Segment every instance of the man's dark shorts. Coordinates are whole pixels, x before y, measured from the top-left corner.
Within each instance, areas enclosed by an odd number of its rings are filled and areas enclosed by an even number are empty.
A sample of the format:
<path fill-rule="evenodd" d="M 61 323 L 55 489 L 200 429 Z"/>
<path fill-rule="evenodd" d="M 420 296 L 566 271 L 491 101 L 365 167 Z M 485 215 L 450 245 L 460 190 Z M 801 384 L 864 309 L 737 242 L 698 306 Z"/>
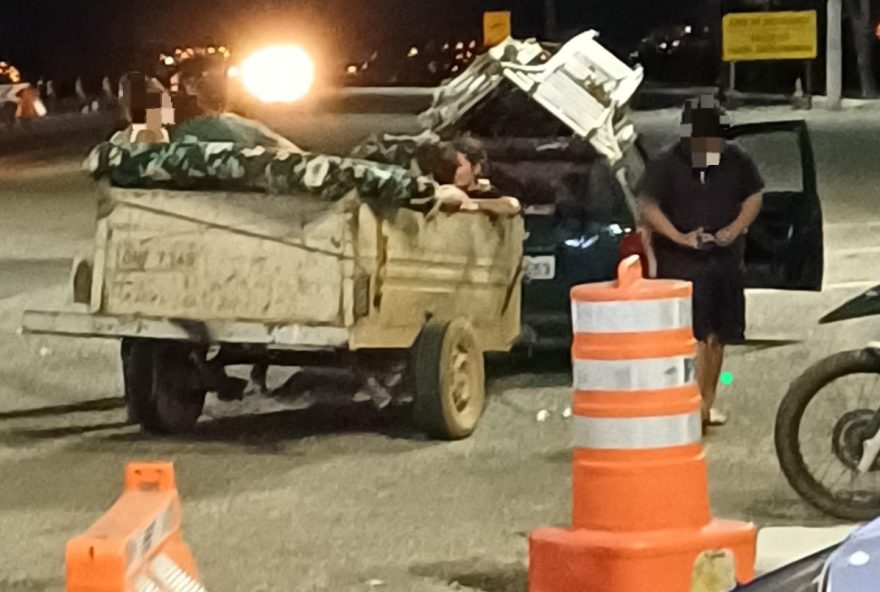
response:
<path fill-rule="evenodd" d="M 741 258 L 727 253 L 697 252 L 692 253 L 657 251 L 657 278 L 688 280 L 693 283 L 693 329 L 695 337 L 700 341 L 704 341 L 713 334 L 721 344 L 740 344 L 744 340 L 745 318 L 744 270 Z"/>

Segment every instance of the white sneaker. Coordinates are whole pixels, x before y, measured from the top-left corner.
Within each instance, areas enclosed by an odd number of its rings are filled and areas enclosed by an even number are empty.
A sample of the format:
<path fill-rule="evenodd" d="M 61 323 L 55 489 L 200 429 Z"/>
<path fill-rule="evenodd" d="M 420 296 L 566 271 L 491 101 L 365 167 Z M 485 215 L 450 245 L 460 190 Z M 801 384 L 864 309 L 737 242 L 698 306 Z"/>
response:
<path fill-rule="evenodd" d="M 711 408 L 709 416 L 709 426 L 722 426 L 726 424 L 728 419 L 726 415 L 720 411 L 715 408 Z"/>

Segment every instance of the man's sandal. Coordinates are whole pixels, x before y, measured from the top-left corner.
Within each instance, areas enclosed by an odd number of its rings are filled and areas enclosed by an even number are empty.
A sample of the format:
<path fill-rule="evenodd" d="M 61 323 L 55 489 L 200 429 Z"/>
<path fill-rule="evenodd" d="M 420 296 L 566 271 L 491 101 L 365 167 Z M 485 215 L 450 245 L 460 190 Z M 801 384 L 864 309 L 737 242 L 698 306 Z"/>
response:
<path fill-rule="evenodd" d="M 719 410 L 712 408 L 710 411 L 708 422 L 710 426 L 716 427 L 725 425 L 728 420 L 727 416 Z"/>

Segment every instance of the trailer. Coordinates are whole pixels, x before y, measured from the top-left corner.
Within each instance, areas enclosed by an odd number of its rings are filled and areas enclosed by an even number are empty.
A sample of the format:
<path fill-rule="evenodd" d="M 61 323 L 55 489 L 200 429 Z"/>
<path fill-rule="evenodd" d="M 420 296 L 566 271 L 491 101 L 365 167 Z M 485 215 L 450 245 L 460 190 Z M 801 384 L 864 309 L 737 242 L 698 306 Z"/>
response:
<path fill-rule="evenodd" d="M 149 432 L 181 434 L 192 429 L 200 417 L 208 391 L 228 400 L 241 393 L 241 381 L 227 376 L 225 367 L 240 364 L 298 366 L 346 365 L 367 376 L 380 376 L 405 364 L 414 417 L 421 430 L 438 439 L 464 439 L 474 431 L 485 405 L 483 352 L 508 352 L 520 333 L 523 218 L 514 201 L 476 200 L 466 209 L 439 199 L 433 208 L 377 210 L 361 200 L 355 190 L 334 202 L 310 193 L 280 194 L 126 189 L 103 184 L 100 191 L 94 255 L 74 261 L 71 303 L 56 310 L 25 311 L 23 333 L 121 339 L 126 401 L 130 416 Z"/>

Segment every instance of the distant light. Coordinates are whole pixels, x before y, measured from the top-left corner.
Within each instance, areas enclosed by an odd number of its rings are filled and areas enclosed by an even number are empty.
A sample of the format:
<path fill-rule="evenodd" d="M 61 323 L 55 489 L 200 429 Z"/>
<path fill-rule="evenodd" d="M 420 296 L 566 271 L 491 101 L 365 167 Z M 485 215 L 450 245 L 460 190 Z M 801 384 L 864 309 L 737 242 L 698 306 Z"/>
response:
<path fill-rule="evenodd" d="M 180 48 L 175 48 L 174 53 L 176 54 L 174 55 L 179 55 L 183 53 L 183 50 Z"/>
<path fill-rule="evenodd" d="M 690 25 L 686 25 L 684 29 L 684 31 L 686 34 L 690 34 L 692 31 L 692 26 Z"/>
<path fill-rule="evenodd" d="M 469 51 L 465 54 L 467 59 L 471 59 L 474 55 L 473 52 Z"/>
<path fill-rule="evenodd" d="M 216 51 L 217 50 L 213 47 L 208 47 L 207 49 L 207 53 L 210 54 L 214 54 Z"/>
<path fill-rule="evenodd" d="M 237 78 L 240 76 L 240 72 L 239 68 L 235 66 L 231 66 L 227 71 L 227 73 L 228 77 L 233 78 Z"/>
<path fill-rule="evenodd" d="M 464 59 L 464 54 L 460 53 L 457 53 L 455 57 L 456 60 L 460 61 Z"/>
<path fill-rule="evenodd" d="M 166 56 L 163 61 L 163 63 L 167 66 L 171 66 L 175 64 L 175 60 L 174 57 L 170 56 Z"/>
<path fill-rule="evenodd" d="M 455 73 L 459 71 L 459 69 L 460 69 L 458 65 L 454 65 L 451 69 L 451 72 Z"/>
<path fill-rule="evenodd" d="M 369 68 L 369 63 L 367 62 L 365 62 L 361 64 L 361 70 L 365 71 L 366 70 Z"/>
<path fill-rule="evenodd" d="M 249 56 L 241 65 L 241 76 L 244 87 L 252 94 L 263 102 L 272 103 L 294 102 L 304 97 L 311 89 L 315 79 L 315 65 L 310 55 L 297 45 L 269 47 L 258 51 Z"/>
<path fill-rule="evenodd" d="M 449 43 L 445 43 L 442 48 L 442 51 L 447 51 L 450 49 L 450 45 Z"/>
<path fill-rule="evenodd" d="M 456 50 L 463 50 L 464 48 L 464 43 L 462 42 L 458 42 L 455 47 Z"/>
<path fill-rule="evenodd" d="M 672 42 L 672 47 L 678 47 L 680 44 L 680 40 L 677 39 Z"/>
<path fill-rule="evenodd" d="M 411 58 L 416 56 L 420 53 L 417 47 L 414 46 L 409 49 L 407 56 Z"/>
<path fill-rule="evenodd" d="M 228 51 L 226 47 L 224 46 L 220 46 L 216 49 L 220 52 L 223 53 L 227 53 Z"/>
<path fill-rule="evenodd" d="M 349 65 L 346 70 L 348 75 L 356 75 L 358 71 L 358 66 L 356 65 Z"/>
<path fill-rule="evenodd" d="M 468 44 L 469 49 L 473 49 L 472 50 L 476 48 L 476 42 L 477 41 L 473 40 Z"/>
<path fill-rule="evenodd" d="M 664 50 L 667 49 L 668 46 L 666 42 L 662 42 L 663 43 L 660 43 L 659 47 Z"/>

